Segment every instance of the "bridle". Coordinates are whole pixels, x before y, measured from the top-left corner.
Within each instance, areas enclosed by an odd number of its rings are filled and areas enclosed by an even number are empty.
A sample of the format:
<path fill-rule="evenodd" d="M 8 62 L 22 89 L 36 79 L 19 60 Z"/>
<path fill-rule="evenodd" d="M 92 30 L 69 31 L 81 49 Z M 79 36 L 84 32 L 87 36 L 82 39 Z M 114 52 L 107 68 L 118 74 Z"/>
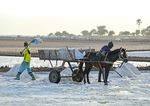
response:
<path fill-rule="evenodd" d="M 126 57 L 124 57 L 124 53 L 123 52 L 125 52 L 125 49 L 122 48 L 120 48 L 119 59 L 124 60 L 127 59 L 127 56 Z M 123 50 L 124 50 L 124 51 Z M 122 52 L 123 51 L 123 52 Z"/>
<path fill-rule="evenodd" d="M 126 60 L 128 59 L 126 54 L 125 53 L 126 57 L 124 57 L 124 53 L 126 50 L 122 48 L 120 48 L 119 59 L 122 60 L 123 60 L 120 66 L 118 67 L 121 67 L 125 61 Z M 124 51 L 123 52 L 123 50 L 124 50 Z"/>

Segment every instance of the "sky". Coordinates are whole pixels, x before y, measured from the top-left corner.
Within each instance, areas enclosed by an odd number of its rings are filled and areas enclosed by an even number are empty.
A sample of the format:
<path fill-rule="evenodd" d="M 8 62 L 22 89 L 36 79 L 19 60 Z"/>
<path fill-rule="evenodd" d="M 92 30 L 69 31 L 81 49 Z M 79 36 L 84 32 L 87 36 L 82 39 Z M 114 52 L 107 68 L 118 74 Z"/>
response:
<path fill-rule="evenodd" d="M 150 25 L 150 10 L 149 3 L 150 5 L 150 0 L 0 0 L 0 35 L 47 35 L 50 33 L 54 33 L 57 31 L 64 31 L 64 30 L 70 33 L 77 34 L 81 34 L 81 31 L 85 30 L 89 31 L 93 29 L 97 29 L 97 26 L 105 25 L 107 30 L 113 30 L 117 33 L 121 31 L 125 31 L 127 30 L 131 32 L 133 32 L 138 28 L 136 22 L 137 18 L 142 20 L 141 29 L 146 27 Z"/>

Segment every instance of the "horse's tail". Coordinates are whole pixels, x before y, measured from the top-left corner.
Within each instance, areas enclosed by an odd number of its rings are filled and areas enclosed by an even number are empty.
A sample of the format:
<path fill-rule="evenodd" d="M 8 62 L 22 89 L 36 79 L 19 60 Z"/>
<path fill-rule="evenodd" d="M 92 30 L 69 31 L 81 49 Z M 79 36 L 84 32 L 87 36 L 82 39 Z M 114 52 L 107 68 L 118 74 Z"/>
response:
<path fill-rule="evenodd" d="M 84 59 L 81 60 L 79 64 L 79 65 L 78 69 L 79 67 L 79 72 L 83 72 L 83 65 L 85 60 L 89 60 L 87 58 L 89 57 L 90 53 L 91 52 L 89 52 L 85 54 Z"/>
<path fill-rule="evenodd" d="M 83 66 L 84 62 L 82 60 L 79 64 L 79 68 L 78 66 L 79 70 L 79 72 L 83 72 Z"/>

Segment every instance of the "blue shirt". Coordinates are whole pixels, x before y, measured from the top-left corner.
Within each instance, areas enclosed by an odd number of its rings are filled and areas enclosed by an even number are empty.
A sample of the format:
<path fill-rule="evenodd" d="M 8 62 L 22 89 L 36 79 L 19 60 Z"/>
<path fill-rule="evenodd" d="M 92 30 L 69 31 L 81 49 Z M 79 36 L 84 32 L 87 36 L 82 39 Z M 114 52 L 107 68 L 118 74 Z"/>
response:
<path fill-rule="evenodd" d="M 101 53 L 106 55 L 109 51 L 110 53 L 110 48 L 106 45 L 102 47 L 100 51 Z"/>

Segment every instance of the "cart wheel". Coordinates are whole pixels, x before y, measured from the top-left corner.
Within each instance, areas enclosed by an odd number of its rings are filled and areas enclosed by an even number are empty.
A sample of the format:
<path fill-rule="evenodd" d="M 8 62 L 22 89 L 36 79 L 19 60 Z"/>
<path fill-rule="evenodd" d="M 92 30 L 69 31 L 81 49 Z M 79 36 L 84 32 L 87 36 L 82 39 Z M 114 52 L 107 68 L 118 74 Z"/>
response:
<path fill-rule="evenodd" d="M 49 81 L 53 83 L 59 83 L 61 78 L 60 74 L 61 73 L 55 70 L 54 70 L 50 72 L 49 75 Z"/>
<path fill-rule="evenodd" d="M 81 82 L 83 79 L 83 73 L 82 72 L 78 72 L 78 69 L 77 69 L 73 71 L 72 76 L 72 80 L 77 82 Z"/>

